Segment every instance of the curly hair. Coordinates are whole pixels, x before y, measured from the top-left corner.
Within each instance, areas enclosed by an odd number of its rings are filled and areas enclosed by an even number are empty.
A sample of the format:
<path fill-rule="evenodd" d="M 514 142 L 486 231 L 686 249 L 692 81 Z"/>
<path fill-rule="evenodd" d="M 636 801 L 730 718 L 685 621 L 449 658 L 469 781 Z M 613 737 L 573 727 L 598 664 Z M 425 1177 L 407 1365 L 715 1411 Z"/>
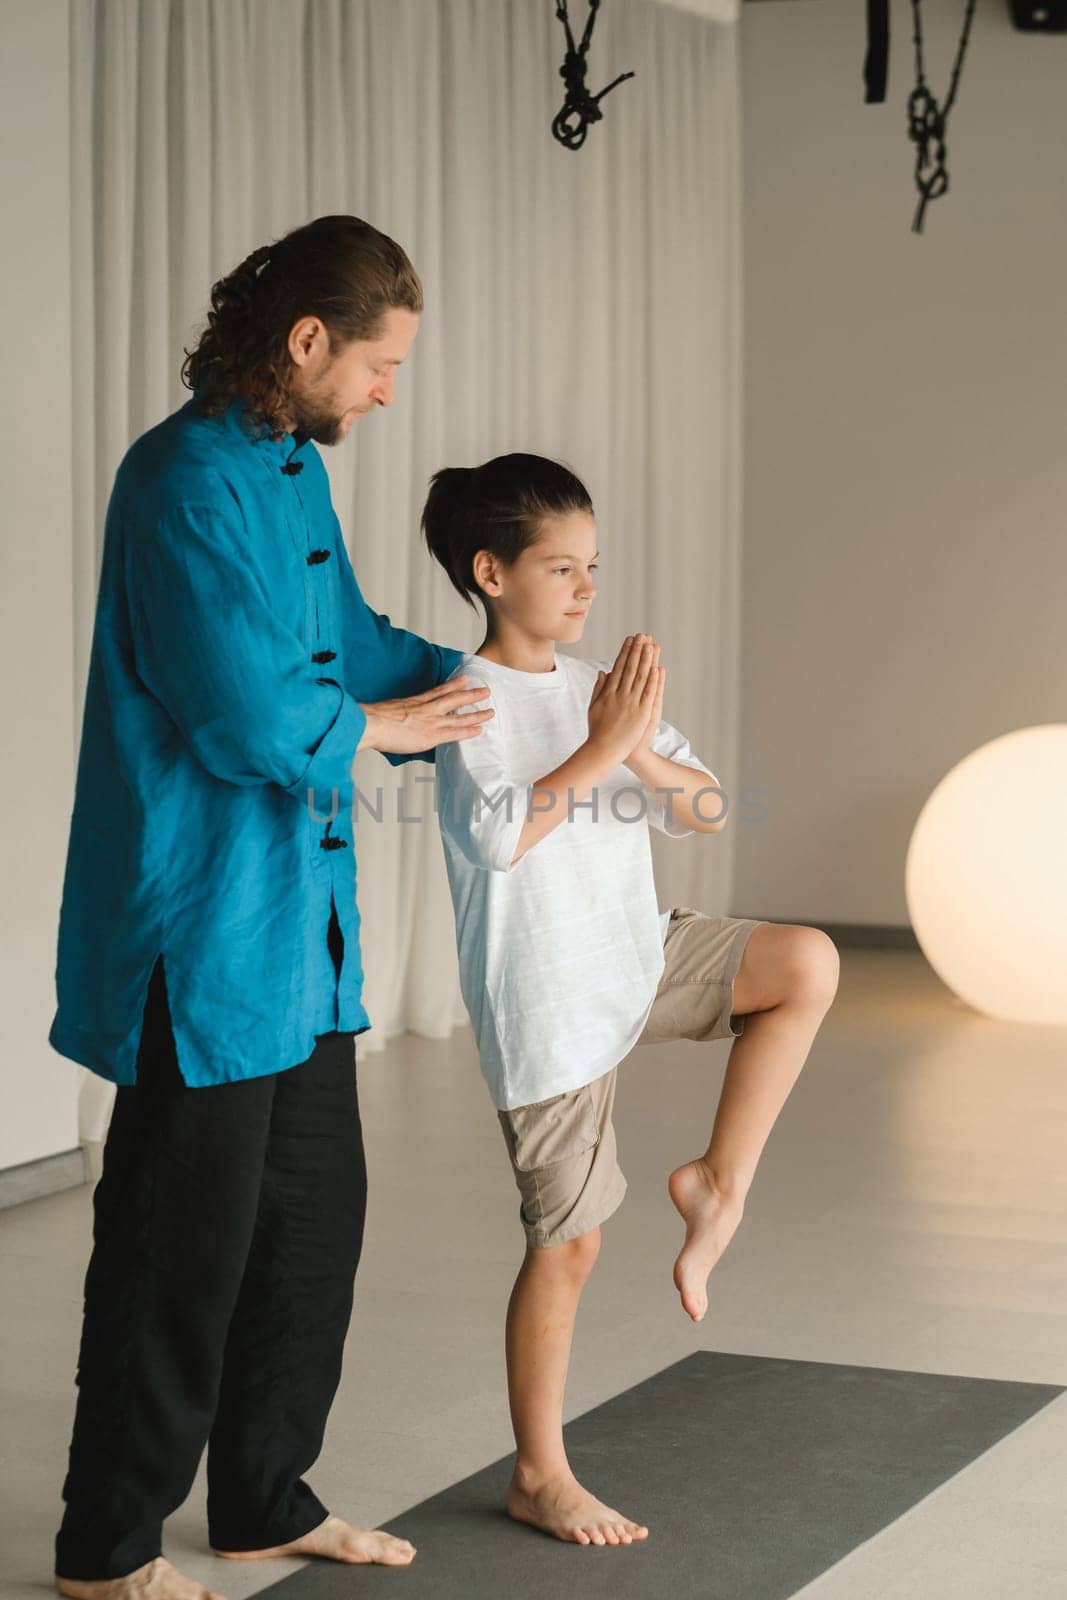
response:
<path fill-rule="evenodd" d="M 270 439 L 282 439 L 292 363 L 288 350 L 289 330 L 303 316 L 317 316 L 324 324 L 332 346 L 381 337 L 385 312 L 394 307 L 422 313 L 423 288 L 411 262 L 399 244 L 356 216 L 323 216 L 295 229 L 273 243 L 259 247 L 212 288 L 207 324 L 194 350 L 183 350 L 182 383 L 198 394 L 203 411 L 210 416 L 224 410 L 239 389 Z"/>

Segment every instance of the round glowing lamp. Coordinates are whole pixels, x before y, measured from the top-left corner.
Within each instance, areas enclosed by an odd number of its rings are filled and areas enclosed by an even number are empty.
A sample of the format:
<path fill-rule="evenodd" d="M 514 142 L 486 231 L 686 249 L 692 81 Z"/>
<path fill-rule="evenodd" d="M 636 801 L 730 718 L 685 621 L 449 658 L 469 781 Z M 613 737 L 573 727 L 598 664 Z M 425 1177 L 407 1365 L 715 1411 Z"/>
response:
<path fill-rule="evenodd" d="M 1057 723 L 1017 730 L 992 740 L 965 757 L 939 782 L 920 812 L 909 843 L 905 871 L 906 896 L 911 922 L 923 953 L 944 983 L 977 1011 L 1005 1021 L 1067 1025 L 1067 724 Z"/>

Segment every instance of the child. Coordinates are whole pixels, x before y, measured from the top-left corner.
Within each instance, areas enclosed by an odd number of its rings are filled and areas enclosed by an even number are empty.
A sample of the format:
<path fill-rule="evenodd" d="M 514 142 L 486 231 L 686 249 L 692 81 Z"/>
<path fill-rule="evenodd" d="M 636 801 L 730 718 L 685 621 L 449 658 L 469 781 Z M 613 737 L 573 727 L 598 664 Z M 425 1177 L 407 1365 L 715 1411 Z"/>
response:
<path fill-rule="evenodd" d="M 519 1189 L 527 1252 L 510 1300 L 506 1333 L 509 1394 L 518 1456 L 506 1503 L 511 1516 L 577 1544 L 629 1544 L 649 1531 L 596 1500 L 571 1474 L 561 1437 L 564 1388 L 578 1300 L 599 1248 L 599 1225 L 618 1208 L 627 1186 L 617 1161 L 612 1115 L 617 1065 L 636 1043 L 742 1037 L 747 1012 L 765 1011 L 778 1032 L 748 1040 L 744 1076 L 728 1071 L 708 1152 L 671 1173 L 668 1190 L 687 1227 L 674 1275 L 684 1308 L 695 1322 L 706 1313 L 706 1278 L 737 1227 L 757 1160 L 836 986 L 836 950 L 820 931 L 703 914 L 685 906 L 658 913 L 647 822 L 673 836 L 722 831 L 725 811 L 716 779 L 661 714 L 665 677 L 657 646 L 643 633 L 626 639 L 614 663 L 585 661 L 555 649 L 579 640 L 595 593 L 596 532 L 589 494 L 568 468 L 537 456 L 513 453 L 474 469 L 445 469 L 434 476 L 421 522 L 427 545 L 465 599 L 485 606 L 487 638 L 456 671 L 489 687 L 494 713 L 475 738 L 442 745 L 436 752 L 437 805 L 455 914 L 462 990 Z M 761 960 L 745 959 L 750 940 L 763 944 Z"/>

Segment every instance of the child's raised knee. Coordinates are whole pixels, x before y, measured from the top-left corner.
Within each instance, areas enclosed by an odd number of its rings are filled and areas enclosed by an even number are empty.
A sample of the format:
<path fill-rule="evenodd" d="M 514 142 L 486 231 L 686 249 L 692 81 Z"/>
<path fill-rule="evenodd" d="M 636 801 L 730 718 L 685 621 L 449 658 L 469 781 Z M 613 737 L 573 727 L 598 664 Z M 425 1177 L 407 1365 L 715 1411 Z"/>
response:
<path fill-rule="evenodd" d="M 598 1256 L 601 1239 L 601 1230 L 598 1226 L 577 1237 L 557 1244 L 544 1247 L 538 1252 L 545 1267 L 574 1279 L 584 1282 L 592 1270 Z"/>

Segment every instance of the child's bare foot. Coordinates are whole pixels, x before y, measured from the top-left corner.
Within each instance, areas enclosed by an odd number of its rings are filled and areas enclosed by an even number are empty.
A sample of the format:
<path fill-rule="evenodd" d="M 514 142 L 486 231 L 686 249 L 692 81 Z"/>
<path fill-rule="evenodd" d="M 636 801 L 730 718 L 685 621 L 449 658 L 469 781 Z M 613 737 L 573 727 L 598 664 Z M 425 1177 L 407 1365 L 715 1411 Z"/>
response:
<path fill-rule="evenodd" d="M 416 1553 L 413 1544 L 381 1531 L 368 1531 L 354 1528 L 336 1516 L 328 1516 L 325 1521 L 306 1535 L 286 1545 L 250 1552 L 230 1552 L 215 1550 L 215 1554 L 225 1559 L 242 1560 L 265 1560 L 287 1555 L 312 1556 L 353 1564 L 408 1565 Z"/>
<path fill-rule="evenodd" d="M 675 1264 L 673 1277 L 685 1310 L 695 1322 L 702 1320 L 707 1310 L 707 1277 L 728 1245 L 742 1217 L 744 1206 L 744 1196 L 724 1194 L 716 1187 L 704 1159 L 696 1159 L 676 1169 L 667 1182 L 672 1201 L 686 1223 L 686 1240 Z"/>
<path fill-rule="evenodd" d="M 68 1579 L 56 1576 L 55 1582 L 58 1593 L 72 1600 L 225 1600 L 222 1596 L 206 1589 L 198 1582 L 183 1575 L 162 1557 L 158 1557 L 120 1578 L 87 1581 Z"/>
<path fill-rule="evenodd" d="M 515 1473 L 508 1487 L 506 1504 L 509 1515 L 565 1541 L 598 1546 L 627 1544 L 647 1538 L 648 1528 L 633 1522 L 600 1502 L 583 1488 L 570 1472 L 565 1472 L 546 1479 L 534 1480 Z"/>

